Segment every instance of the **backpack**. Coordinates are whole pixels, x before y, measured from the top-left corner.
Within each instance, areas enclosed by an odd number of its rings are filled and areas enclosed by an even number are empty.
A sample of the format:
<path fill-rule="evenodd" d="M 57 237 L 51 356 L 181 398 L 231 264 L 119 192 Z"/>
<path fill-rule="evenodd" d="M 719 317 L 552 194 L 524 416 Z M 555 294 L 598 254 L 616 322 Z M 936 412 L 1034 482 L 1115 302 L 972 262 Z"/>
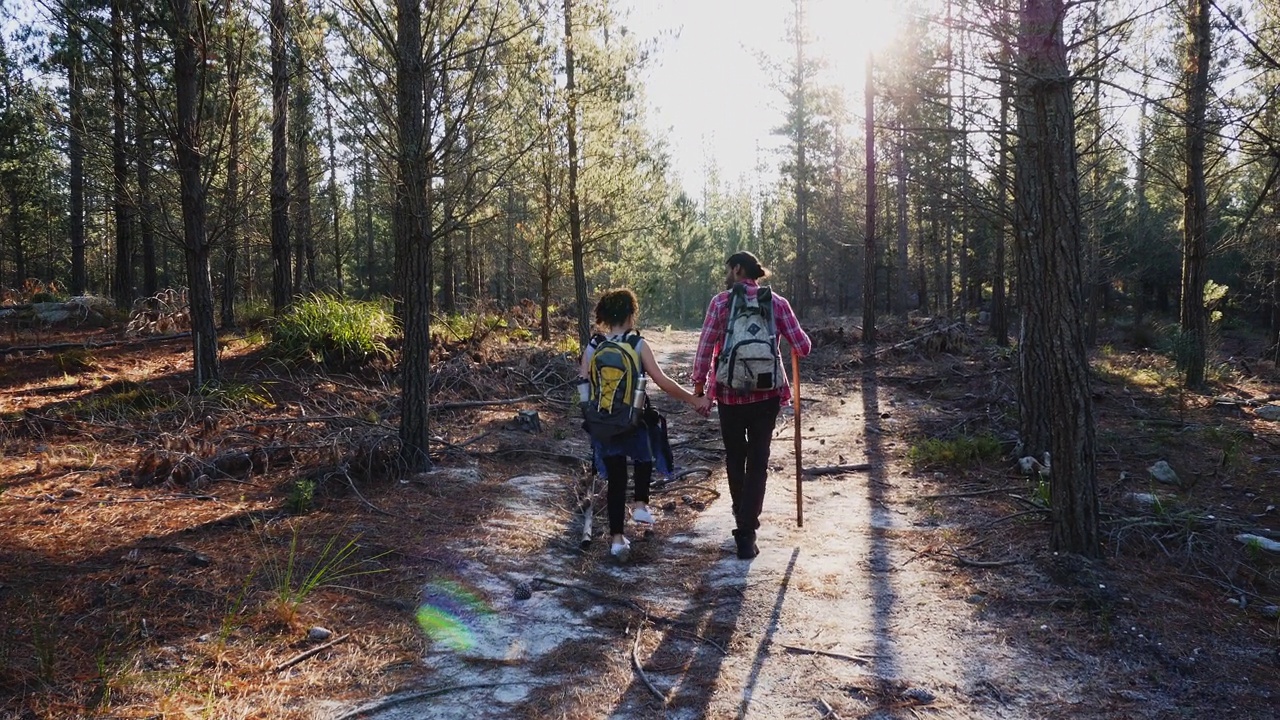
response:
<path fill-rule="evenodd" d="M 777 335 L 771 292 L 768 287 L 760 287 L 754 299 L 748 296 L 746 285 L 738 282 L 730 291 L 728 324 L 722 348 L 716 362 L 716 380 L 720 385 L 739 392 L 770 390 L 780 387 L 782 379 L 778 358 Z"/>
<path fill-rule="evenodd" d="M 584 427 L 593 438 L 603 442 L 615 439 L 639 426 L 642 421 L 644 408 L 635 406 L 637 385 L 643 374 L 642 363 L 637 349 L 641 338 L 638 333 L 628 333 L 618 340 L 611 340 L 599 334 L 592 339 L 595 348 L 588 370 L 589 393 L 587 401 L 583 403 Z"/>

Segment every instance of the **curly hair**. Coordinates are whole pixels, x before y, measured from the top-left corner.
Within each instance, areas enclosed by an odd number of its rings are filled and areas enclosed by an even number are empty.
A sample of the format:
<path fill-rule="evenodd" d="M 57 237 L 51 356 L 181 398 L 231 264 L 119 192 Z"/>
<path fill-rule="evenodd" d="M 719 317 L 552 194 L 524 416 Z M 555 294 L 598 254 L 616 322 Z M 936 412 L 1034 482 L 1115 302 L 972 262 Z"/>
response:
<path fill-rule="evenodd" d="M 636 294 L 629 288 L 610 289 L 602 294 L 595 307 L 595 320 L 598 325 L 615 326 L 620 325 L 639 311 L 639 303 Z"/>

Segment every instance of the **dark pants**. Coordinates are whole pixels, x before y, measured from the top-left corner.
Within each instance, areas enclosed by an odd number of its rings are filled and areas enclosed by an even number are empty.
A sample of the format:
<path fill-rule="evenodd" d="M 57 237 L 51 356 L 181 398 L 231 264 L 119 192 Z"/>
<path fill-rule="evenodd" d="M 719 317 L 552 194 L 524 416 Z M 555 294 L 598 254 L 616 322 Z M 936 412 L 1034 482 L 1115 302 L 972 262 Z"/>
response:
<path fill-rule="evenodd" d="M 607 484 L 607 506 L 610 531 L 612 535 L 622 534 L 624 530 L 627 481 L 628 481 L 627 466 L 628 458 L 625 454 L 603 457 L 606 472 Z M 654 465 L 652 461 L 645 462 L 637 461 L 635 465 L 635 488 L 633 497 L 635 501 L 648 503 L 650 494 L 650 486 Z"/>
<path fill-rule="evenodd" d="M 772 437 L 780 407 L 780 399 L 774 399 L 741 405 L 719 405 L 719 415 L 723 441 L 725 446 L 728 481 L 737 530 L 753 535 L 759 524 L 765 493 Z"/>

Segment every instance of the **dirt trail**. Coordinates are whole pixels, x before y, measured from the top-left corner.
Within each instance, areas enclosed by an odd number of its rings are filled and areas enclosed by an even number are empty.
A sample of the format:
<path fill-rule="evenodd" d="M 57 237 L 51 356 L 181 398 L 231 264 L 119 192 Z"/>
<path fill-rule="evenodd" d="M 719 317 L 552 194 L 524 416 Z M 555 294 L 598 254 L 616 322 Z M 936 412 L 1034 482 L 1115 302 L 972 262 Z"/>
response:
<path fill-rule="evenodd" d="M 639 543 L 632 565 L 614 568 L 602 541 L 583 554 L 573 550 L 577 518 L 560 498 L 570 481 L 558 474 L 532 474 L 516 480 L 508 517 L 497 515 L 481 538 L 455 549 L 470 560 L 453 569 L 492 601 L 492 613 L 475 614 L 469 648 L 435 643 L 427 658 L 437 680 L 416 693 L 447 692 L 438 696 L 392 698 L 393 707 L 359 716 L 386 720 L 465 717 L 768 718 L 864 717 L 1033 718 L 1080 715 L 1070 708 L 1082 698 L 1041 658 L 1031 662 L 995 625 L 984 621 L 981 596 L 923 562 L 913 561 L 916 552 L 948 531 L 910 501 L 922 485 L 898 464 L 902 449 L 892 438 L 899 402 L 871 379 L 857 377 L 804 383 L 802 424 L 805 467 L 868 462 L 874 470 L 806 480 L 804 528 L 795 524 L 793 428 L 789 409 L 779 421 L 757 559 L 743 562 L 731 553 L 729 497 L 720 464 L 712 462 L 721 498 L 680 523 L 685 504 L 659 496 L 654 505 L 667 505 L 657 540 Z M 697 333 L 675 331 L 648 335 L 669 368 L 686 375 Z M 718 447 L 718 425 L 686 414 L 673 417 L 673 442 Z M 528 553 L 503 551 L 501 537 L 508 532 L 542 533 L 548 542 Z M 533 597 L 519 600 L 512 589 L 532 580 Z M 612 600 L 633 597 L 652 619 Z M 647 668 L 643 677 L 633 669 L 632 653 Z M 583 443 L 575 436 L 562 440 L 567 446 Z"/>

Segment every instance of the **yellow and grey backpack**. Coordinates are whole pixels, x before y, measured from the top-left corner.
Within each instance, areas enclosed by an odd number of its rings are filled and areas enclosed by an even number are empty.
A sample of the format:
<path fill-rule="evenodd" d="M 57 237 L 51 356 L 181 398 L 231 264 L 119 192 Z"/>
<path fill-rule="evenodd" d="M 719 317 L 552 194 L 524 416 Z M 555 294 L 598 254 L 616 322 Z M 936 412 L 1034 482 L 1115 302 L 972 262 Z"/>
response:
<path fill-rule="evenodd" d="M 592 344 L 595 348 L 588 369 L 589 392 L 587 401 L 582 404 L 584 427 L 595 440 L 609 441 L 635 429 L 642 421 L 644 406 L 636 407 L 637 402 L 643 403 L 644 394 L 636 392 L 644 374 L 638 348 L 641 337 L 638 333 L 630 332 L 616 340 L 600 335 L 593 337 Z"/>

